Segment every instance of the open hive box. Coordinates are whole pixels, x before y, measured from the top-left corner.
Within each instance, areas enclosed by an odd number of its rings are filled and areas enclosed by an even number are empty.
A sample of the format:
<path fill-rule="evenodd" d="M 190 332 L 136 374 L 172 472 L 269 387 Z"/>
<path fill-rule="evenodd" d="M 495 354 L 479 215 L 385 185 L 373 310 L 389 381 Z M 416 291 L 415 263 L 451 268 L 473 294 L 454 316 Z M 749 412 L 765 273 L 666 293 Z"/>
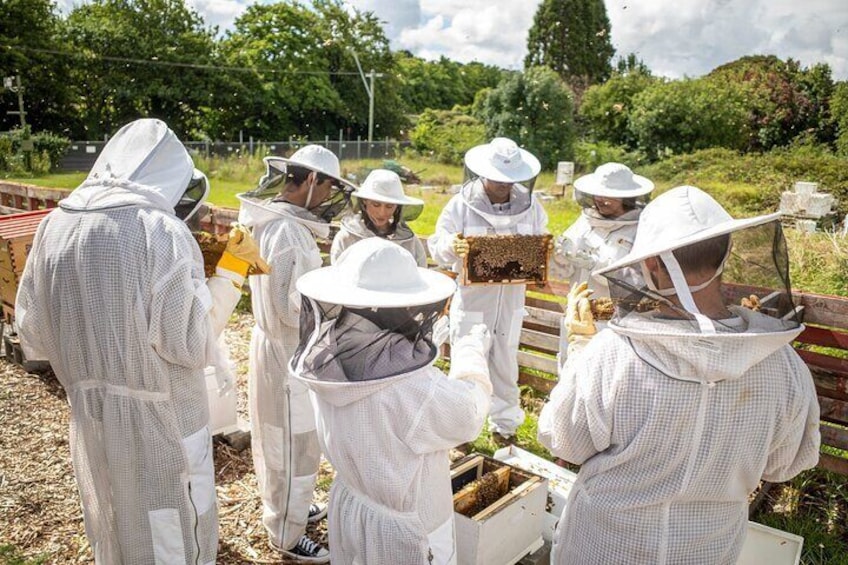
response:
<path fill-rule="evenodd" d="M 552 247 L 550 234 L 538 235 L 518 235 L 466 236 L 469 250 L 464 259 L 462 275 L 462 285 L 486 284 L 507 284 L 546 283 L 548 275 L 548 263 Z"/>
<path fill-rule="evenodd" d="M 535 474 L 480 454 L 471 454 L 451 465 L 451 475 L 456 527 L 458 564 L 501 565 L 510 565 L 543 546 L 542 535 L 547 494 L 547 479 Z"/>

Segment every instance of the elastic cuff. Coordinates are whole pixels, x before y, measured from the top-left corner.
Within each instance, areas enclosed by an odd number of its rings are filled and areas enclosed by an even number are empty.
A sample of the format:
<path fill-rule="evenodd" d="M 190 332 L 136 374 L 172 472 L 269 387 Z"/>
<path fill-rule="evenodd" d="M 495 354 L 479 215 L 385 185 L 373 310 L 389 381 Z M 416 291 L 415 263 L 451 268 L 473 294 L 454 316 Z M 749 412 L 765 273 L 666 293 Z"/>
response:
<path fill-rule="evenodd" d="M 230 280 L 236 288 L 241 288 L 244 283 L 246 277 L 240 273 L 228 270 L 221 267 L 219 262 L 219 266 L 216 267 L 215 275 Z"/>

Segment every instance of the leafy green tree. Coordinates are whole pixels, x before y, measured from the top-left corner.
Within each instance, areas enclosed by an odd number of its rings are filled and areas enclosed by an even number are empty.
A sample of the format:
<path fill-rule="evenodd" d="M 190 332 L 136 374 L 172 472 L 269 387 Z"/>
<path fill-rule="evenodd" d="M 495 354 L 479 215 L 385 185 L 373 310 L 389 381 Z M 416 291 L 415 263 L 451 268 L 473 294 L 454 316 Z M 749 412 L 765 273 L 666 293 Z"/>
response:
<path fill-rule="evenodd" d="M 848 157 L 848 82 L 843 81 L 836 84 L 830 102 L 830 108 L 832 116 L 832 122 L 836 131 L 836 138 L 835 143 L 838 153 L 844 157 Z"/>
<path fill-rule="evenodd" d="M 578 93 L 582 93 L 588 86 L 602 82 L 608 78 L 611 72 L 611 60 L 615 52 L 610 40 L 610 25 L 603 0 L 542 0 L 536 12 L 533 23 L 528 35 L 528 54 L 525 59 L 525 68 L 543 65 L 553 69 Z"/>
<path fill-rule="evenodd" d="M 75 7 L 67 18 L 67 40 L 77 56 L 72 59 L 74 84 L 78 91 L 77 108 L 82 120 L 83 135 L 93 138 L 112 133 L 124 123 L 140 117 L 158 117 L 167 122 L 179 135 L 184 136 L 201 128 L 202 107 L 210 104 L 221 87 L 221 73 L 206 66 L 215 64 L 215 30 L 205 28 L 201 16 L 187 8 L 183 0 L 97 0 Z"/>
<path fill-rule="evenodd" d="M 626 74 L 616 72 L 606 83 L 591 86 L 585 93 L 579 109 L 579 116 L 588 138 L 634 149 L 638 141 L 628 127 L 633 108 L 633 97 L 660 80 L 640 69 Z"/>
<path fill-rule="evenodd" d="M 797 136 L 827 123 L 829 111 L 827 102 L 833 86 L 828 65 L 819 65 L 811 69 L 802 69 L 797 61 L 790 59 L 785 62 L 774 56 L 747 56 L 712 70 L 706 78 L 723 87 L 745 86 L 749 113 L 749 129 L 751 137 L 748 143 L 749 149 L 763 150 L 786 145 Z M 824 137 L 832 139 L 832 134 L 823 133 Z"/>
<path fill-rule="evenodd" d="M 742 150 L 748 139 L 748 109 L 746 105 L 744 88 L 735 88 L 731 85 L 720 85 L 713 81 L 687 78 L 682 80 L 655 83 L 633 97 L 629 124 L 630 132 L 637 141 L 639 148 L 651 158 L 663 157 L 669 153 L 688 153 L 708 147 L 721 147 Z"/>
<path fill-rule="evenodd" d="M 485 123 L 487 137 L 507 136 L 535 154 L 546 168 L 551 168 L 559 161 L 572 157 L 575 132 L 573 120 L 573 95 L 568 86 L 554 71 L 546 67 L 533 67 L 522 73 L 517 73 L 501 82 L 496 88 L 482 92 L 479 99 L 475 101 L 475 115 Z"/>
<path fill-rule="evenodd" d="M 486 142 L 486 128 L 481 122 L 469 114 L 469 107 L 462 107 L 458 106 L 451 110 L 428 109 L 422 113 L 410 135 L 413 149 L 424 155 L 445 163 L 460 164 L 466 151 L 472 147 Z"/>
<path fill-rule="evenodd" d="M 67 50 L 61 40 L 62 20 L 55 14 L 52 0 L 3 0 L 0 4 L 0 78 L 19 76 L 22 84 L 27 123 L 33 131 L 46 130 L 68 135 L 74 128 L 72 106 L 73 94 L 70 86 L 72 82 L 69 76 L 69 60 L 56 53 Z M 10 111 L 18 111 L 18 93 L 0 88 L 0 129 L 7 130 L 20 126 L 20 116 L 6 113 Z"/>
<path fill-rule="evenodd" d="M 479 90 L 496 86 L 504 76 L 504 71 L 496 67 L 476 62 L 462 64 L 443 57 L 435 61 L 429 61 L 414 56 L 406 50 L 395 53 L 401 100 L 405 102 L 407 112 L 417 114 L 427 109 L 450 109 L 457 105 L 470 105 Z"/>

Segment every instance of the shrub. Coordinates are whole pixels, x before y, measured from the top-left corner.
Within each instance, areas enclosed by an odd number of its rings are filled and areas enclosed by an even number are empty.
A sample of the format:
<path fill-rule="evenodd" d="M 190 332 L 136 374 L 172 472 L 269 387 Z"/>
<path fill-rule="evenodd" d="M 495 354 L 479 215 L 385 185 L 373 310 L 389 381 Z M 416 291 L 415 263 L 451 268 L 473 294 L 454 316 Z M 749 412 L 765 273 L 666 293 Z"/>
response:
<path fill-rule="evenodd" d="M 425 110 L 419 118 L 416 126 L 410 134 L 413 149 L 422 155 L 431 157 L 440 162 L 452 164 L 461 164 L 466 151 L 472 147 L 486 142 L 485 128 L 482 123 L 467 113 L 467 108 L 458 106 L 451 110 Z"/>

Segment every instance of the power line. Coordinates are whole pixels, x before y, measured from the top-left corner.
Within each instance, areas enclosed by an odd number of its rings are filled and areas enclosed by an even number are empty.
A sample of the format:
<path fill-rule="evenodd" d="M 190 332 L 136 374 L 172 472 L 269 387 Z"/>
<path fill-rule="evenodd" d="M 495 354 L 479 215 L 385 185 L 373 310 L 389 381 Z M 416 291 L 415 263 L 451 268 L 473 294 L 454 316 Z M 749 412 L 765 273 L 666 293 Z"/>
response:
<path fill-rule="evenodd" d="M 21 46 L 0 45 L 0 47 L 13 51 L 25 51 L 38 53 L 115 62 L 152 65 L 159 66 L 189 68 L 207 70 L 214 70 L 244 72 L 256 72 L 295 75 L 326 75 L 337 76 L 348 75 L 357 76 L 359 72 L 327 71 L 312 71 L 286 70 L 267 68 L 224 66 L 166 61 L 155 59 L 139 59 L 92 54 L 86 55 L 81 53 Z"/>

